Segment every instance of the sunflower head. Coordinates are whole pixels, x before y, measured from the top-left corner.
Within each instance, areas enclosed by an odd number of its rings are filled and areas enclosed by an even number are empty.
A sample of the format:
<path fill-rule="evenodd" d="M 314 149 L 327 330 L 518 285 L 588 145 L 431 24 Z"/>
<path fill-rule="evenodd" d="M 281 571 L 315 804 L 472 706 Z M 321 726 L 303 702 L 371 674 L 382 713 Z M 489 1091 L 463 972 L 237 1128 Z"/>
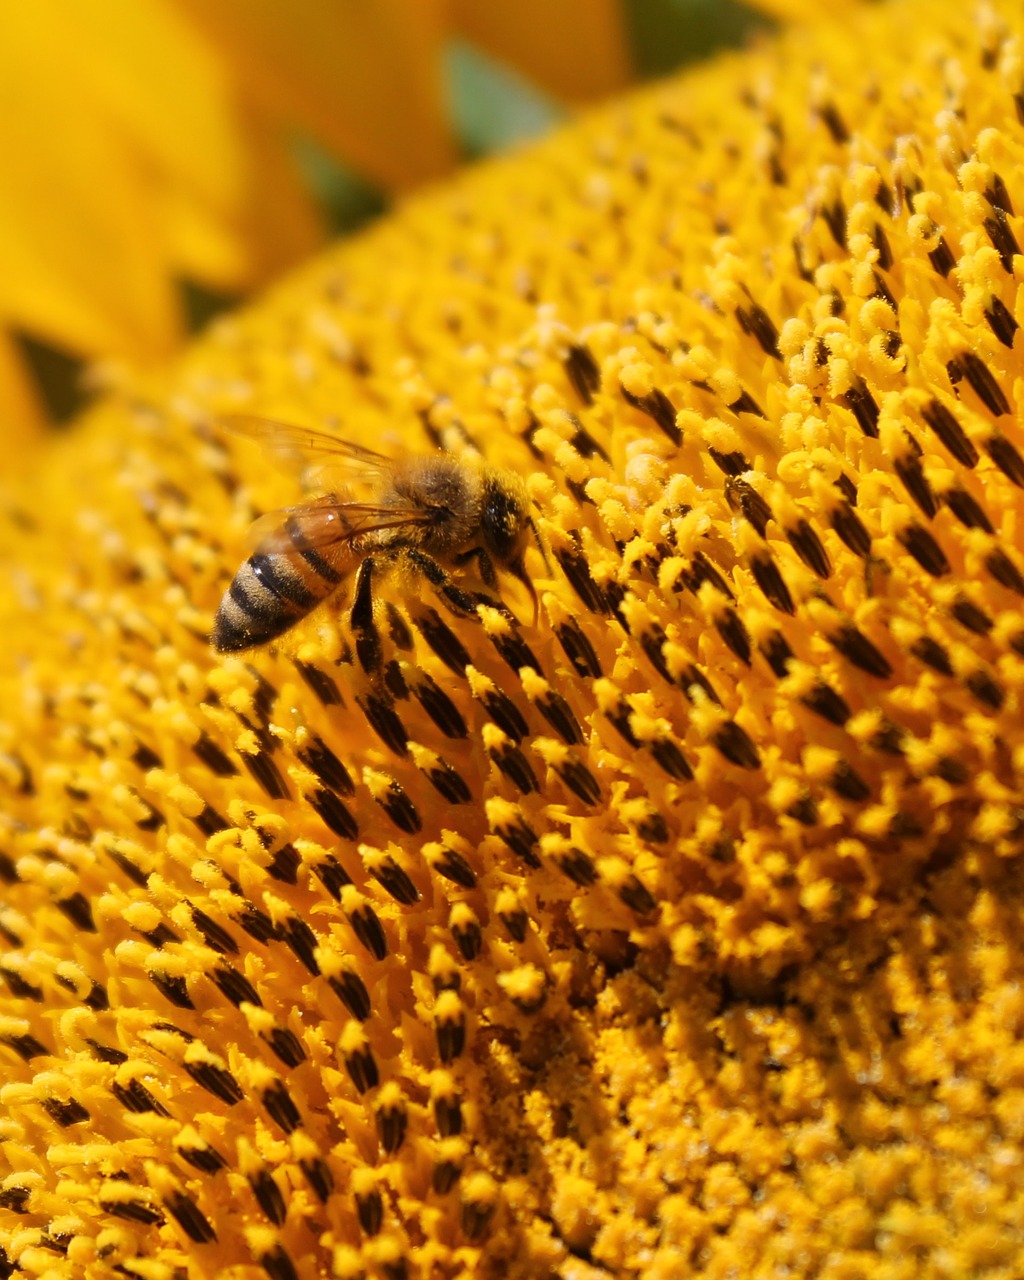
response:
<path fill-rule="evenodd" d="M 222 323 L 165 378 L 108 403 L 6 501 L 0 741 L 4 1107 L 0 1226 L 3 1267 L 42 1274 L 424 1276 L 719 1275 L 1013 1274 L 1021 1268 L 1020 942 L 1024 655 L 1024 440 L 1019 415 L 1022 28 L 1016 12 L 961 13 L 907 0 L 724 62 L 611 107 L 525 154 L 472 171 L 312 266 L 251 311 Z M 279 418 L 388 459 L 363 496 L 289 478 L 216 425 L 232 412 Z M 208 641 L 219 600 L 258 555 L 249 571 L 291 624 L 251 648 L 217 656 Z M 352 522 L 357 502 L 376 513 L 343 538 L 246 541 L 311 509 Z M 408 474 L 460 480 L 460 501 L 431 488 L 416 529 L 382 530 Z M 425 542 L 474 493 L 468 532 Z M 333 589 L 288 614 L 315 573 Z"/>

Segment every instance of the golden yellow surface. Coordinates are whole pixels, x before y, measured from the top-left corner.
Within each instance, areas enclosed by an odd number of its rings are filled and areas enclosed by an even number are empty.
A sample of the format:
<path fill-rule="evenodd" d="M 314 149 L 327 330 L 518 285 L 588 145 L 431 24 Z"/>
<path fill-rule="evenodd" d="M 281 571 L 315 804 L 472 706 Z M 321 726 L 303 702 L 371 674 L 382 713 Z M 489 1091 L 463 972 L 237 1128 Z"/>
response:
<path fill-rule="evenodd" d="M 536 149 L 468 174 L 331 255 L 195 347 L 163 383 L 126 391 L 46 456 L 4 502 L 0 703 L 0 968 L 6 981 L 0 1018 L 0 1275 L 176 1277 L 609 1277 L 1006 1277 L 1024 1272 L 1024 966 L 1022 960 L 1024 581 L 1019 277 L 1024 195 L 1024 26 L 1015 6 L 895 4 L 727 61 L 614 106 Z M 543 547 L 526 552 L 541 614 L 512 580 L 502 593 L 518 624 L 491 608 L 457 619 L 421 581 L 396 575 L 377 586 L 385 678 L 367 676 L 353 648 L 343 591 L 270 649 L 218 660 L 204 639 L 257 513 L 300 500 L 300 484 L 218 430 L 217 415 L 242 410 L 312 424 L 393 453 L 472 449 L 527 476 Z"/>

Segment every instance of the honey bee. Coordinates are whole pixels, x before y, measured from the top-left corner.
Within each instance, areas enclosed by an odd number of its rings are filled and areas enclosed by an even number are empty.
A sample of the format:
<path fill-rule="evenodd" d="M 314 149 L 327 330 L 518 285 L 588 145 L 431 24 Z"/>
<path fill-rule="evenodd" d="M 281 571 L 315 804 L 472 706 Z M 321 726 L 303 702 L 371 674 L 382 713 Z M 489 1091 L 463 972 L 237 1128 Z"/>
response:
<path fill-rule="evenodd" d="M 537 594 L 524 565 L 524 553 L 532 535 L 542 552 L 524 480 L 513 472 L 488 465 L 475 455 L 460 457 L 442 452 L 393 459 L 365 447 L 321 432 L 257 417 L 233 415 L 220 421 L 228 430 L 260 444 L 276 457 L 305 464 L 306 476 L 343 470 L 372 490 L 372 500 L 361 503 L 335 492 L 260 517 L 249 532 L 253 552 L 237 571 L 218 608 L 211 639 L 214 649 L 224 654 L 262 645 L 280 637 L 356 574 L 351 624 L 365 628 L 372 623 L 371 577 L 375 572 L 398 571 L 424 578 L 452 612 L 473 617 L 480 602 L 504 607 L 484 594 L 465 589 L 455 580 L 474 562 L 483 585 L 496 590 L 499 570 L 524 583 L 537 614 Z"/>

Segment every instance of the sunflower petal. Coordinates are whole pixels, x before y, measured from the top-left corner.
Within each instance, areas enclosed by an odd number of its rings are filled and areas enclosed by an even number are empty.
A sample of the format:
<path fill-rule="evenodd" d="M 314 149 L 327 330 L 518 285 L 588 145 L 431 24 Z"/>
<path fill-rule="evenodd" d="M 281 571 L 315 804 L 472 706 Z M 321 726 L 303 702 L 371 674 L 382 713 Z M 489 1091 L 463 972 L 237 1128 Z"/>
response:
<path fill-rule="evenodd" d="M 622 5 L 616 0 L 522 0 L 514 6 L 481 4 L 474 0 L 450 0 L 451 24 L 457 31 L 495 57 L 510 64 L 558 98 L 568 102 L 583 102 L 611 91 L 629 81 L 630 69 Z"/>
<path fill-rule="evenodd" d="M 175 305 L 159 253 L 153 253 L 162 232 L 142 169 L 111 128 L 107 114 L 84 83 L 76 45 L 81 37 L 72 18 L 65 22 L 46 4 L 5 9 L 0 49 L 0 152 L 5 158 L 4 182 L 0 187 L 0 243 L 17 246 L 0 277 L 0 314 L 36 335 L 82 351 L 148 356 L 170 348 L 177 328 Z M 46 48 L 50 71 L 45 78 L 37 74 L 39 49 Z"/>
<path fill-rule="evenodd" d="M 380 0 L 372 5 L 327 5 L 318 0 L 303 0 L 284 6 L 274 0 L 224 0 L 212 6 L 200 0 L 182 0 L 182 8 L 215 39 L 222 52 L 234 58 L 234 70 L 244 90 L 277 116 L 314 135 L 365 176 L 390 189 L 403 189 L 443 172 L 454 161 L 454 151 L 445 120 L 439 57 L 442 15 L 439 0 Z"/>

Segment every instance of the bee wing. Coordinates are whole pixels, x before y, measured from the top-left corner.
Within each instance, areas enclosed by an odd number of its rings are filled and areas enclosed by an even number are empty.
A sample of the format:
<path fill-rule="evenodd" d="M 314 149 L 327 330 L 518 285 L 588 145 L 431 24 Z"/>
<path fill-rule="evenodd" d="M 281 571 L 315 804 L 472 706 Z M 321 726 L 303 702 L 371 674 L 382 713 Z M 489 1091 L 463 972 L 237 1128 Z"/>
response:
<path fill-rule="evenodd" d="M 368 448 L 315 429 L 249 414 L 229 414 L 218 417 L 218 425 L 231 434 L 263 446 L 272 456 L 309 476 L 312 471 L 346 468 L 351 473 L 355 471 L 370 480 L 390 473 L 393 468 L 393 460 Z"/>
<path fill-rule="evenodd" d="M 419 527 L 429 523 L 429 518 L 418 508 L 326 500 L 268 512 L 257 519 L 250 528 L 247 541 L 252 550 L 265 554 L 293 554 L 297 551 L 330 547 L 383 530 Z"/>

